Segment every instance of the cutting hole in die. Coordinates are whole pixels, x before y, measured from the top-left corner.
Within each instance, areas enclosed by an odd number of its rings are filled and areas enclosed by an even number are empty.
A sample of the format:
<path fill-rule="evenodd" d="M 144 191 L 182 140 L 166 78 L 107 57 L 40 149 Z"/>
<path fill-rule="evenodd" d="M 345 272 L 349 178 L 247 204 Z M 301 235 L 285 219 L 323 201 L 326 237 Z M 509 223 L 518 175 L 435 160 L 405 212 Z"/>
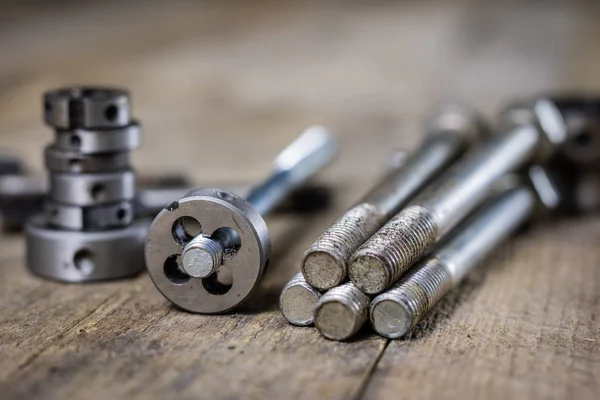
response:
<path fill-rule="evenodd" d="M 223 295 L 227 293 L 232 288 L 233 284 L 233 275 L 226 267 L 222 267 L 217 270 L 217 272 L 202 280 L 202 284 L 206 291 L 214 295 Z"/>
<path fill-rule="evenodd" d="M 237 253 L 241 247 L 241 239 L 238 233 L 234 229 L 227 227 L 222 227 L 213 232 L 211 238 L 219 243 L 223 249 L 223 257 L 231 257 Z"/>
<path fill-rule="evenodd" d="M 95 201 L 101 201 L 105 200 L 106 196 L 106 188 L 105 184 L 97 183 L 91 186 L 90 193 L 92 197 Z"/>
<path fill-rule="evenodd" d="M 70 140 L 71 147 L 78 148 L 81 146 L 81 138 L 77 135 L 71 135 Z"/>
<path fill-rule="evenodd" d="M 89 275 L 95 269 L 95 265 L 93 253 L 89 250 L 84 248 L 77 251 L 73 258 L 73 262 L 75 266 L 81 273 L 85 275 Z"/>
<path fill-rule="evenodd" d="M 175 284 L 183 284 L 189 281 L 191 278 L 183 269 L 181 265 L 181 257 L 178 253 L 170 256 L 165 260 L 163 268 L 164 273 L 166 278 L 170 281 Z"/>
<path fill-rule="evenodd" d="M 180 245 L 184 245 L 202 232 L 202 227 L 200 223 L 194 218 L 189 216 L 182 216 L 175 220 L 172 226 L 172 235 L 175 241 Z"/>
<path fill-rule="evenodd" d="M 119 111 L 117 106 L 113 105 L 108 105 L 110 106 L 107 106 L 104 112 L 104 115 L 107 121 L 112 122 L 116 121 L 118 117 Z"/>

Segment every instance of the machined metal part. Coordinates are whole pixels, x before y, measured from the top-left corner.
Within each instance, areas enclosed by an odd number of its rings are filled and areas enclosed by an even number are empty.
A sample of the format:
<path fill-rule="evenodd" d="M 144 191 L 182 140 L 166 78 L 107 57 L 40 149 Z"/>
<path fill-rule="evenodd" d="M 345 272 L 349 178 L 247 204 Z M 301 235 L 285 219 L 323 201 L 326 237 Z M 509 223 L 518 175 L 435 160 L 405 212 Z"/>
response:
<path fill-rule="evenodd" d="M 49 195 L 51 199 L 61 203 L 85 207 L 98 205 L 126 200 L 133 200 L 135 195 L 135 175 L 133 171 L 129 170 L 115 172 L 82 174 L 54 173 L 50 173 L 50 184 Z"/>
<path fill-rule="evenodd" d="M 409 271 L 410 272 L 391 288 L 373 299 L 369 312 L 371 323 L 375 331 L 382 336 L 392 339 L 400 338 L 413 329 L 444 295 L 461 281 L 466 274 L 476 266 L 495 248 L 531 217 L 536 205 L 536 196 L 531 188 L 522 184 L 515 188 L 507 190 L 473 215 L 460 226 L 454 236 Z"/>
<path fill-rule="evenodd" d="M 56 280 L 70 282 L 84 282 L 125 278 L 136 275 L 144 269 L 143 249 L 150 221 L 142 219 L 137 220 L 125 228 L 100 231 L 74 231 L 53 229 L 49 227 L 44 215 L 39 215 L 30 219 L 26 225 L 27 237 L 27 265 L 32 272 L 43 277 Z"/>
<path fill-rule="evenodd" d="M 220 189 L 199 189 L 191 192 L 179 200 L 172 203 L 159 213 L 152 224 L 146 246 L 146 261 L 149 274 L 160 292 L 176 305 L 189 311 L 201 313 L 221 313 L 235 308 L 248 297 L 260 281 L 267 263 L 270 245 L 268 231 L 262 216 L 270 212 L 281 203 L 290 192 L 301 185 L 331 160 L 335 151 L 335 143 L 329 133 L 321 126 L 308 129 L 276 158 L 273 173 L 265 182 L 251 190 L 246 199 Z M 224 283 L 222 277 L 227 274 L 231 281 Z"/>
<path fill-rule="evenodd" d="M 314 324 L 321 334 L 328 339 L 341 341 L 348 339 L 358 332 L 368 318 L 368 309 L 370 302 L 370 298 L 361 291 L 352 282 L 347 282 L 328 291 L 321 297 L 314 311 Z"/>
<path fill-rule="evenodd" d="M 79 87 L 63 88 L 46 92 L 43 97 L 44 105 L 44 117 L 47 124 L 57 129 L 90 128 L 98 128 L 107 129 L 126 126 L 131 122 L 130 100 L 128 92 L 119 88 L 91 87 Z"/>
<path fill-rule="evenodd" d="M 402 167 L 391 170 L 369 193 L 322 234 L 307 250 L 304 255 L 301 268 L 305 278 L 310 285 L 321 290 L 327 290 L 340 284 L 347 279 L 347 262 L 351 255 L 422 189 L 453 162 L 470 145 L 482 136 L 486 130 L 482 117 L 474 111 L 464 106 L 455 103 L 445 105 L 434 112 L 434 116 L 428 119 L 426 126 L 427 134 L 419 149 L 407 159 Z"/>
<path fill-rule="evenodd" d="M 48 170 L 56 172 L 81 173 L 108 172 L 122 170 L 126 170 L 130 168 L 130 161 L 129 152 L 104 153 L 98 154 L 85 154 L 78 152 L 63 150 L 55 146 L 51 145 L 46 147 L 44 153 L 45 165 Z"/>
<path fill-rule="evenodd" d="M 111 229 L 124 227 L 128 225 L 133 221 L 134 215 L 134 209 L 131 201 L 124 201 L 92 207 L 84 207 L 62 204 L 48 199 L 45 203 L 45 214 L 48 224 L 52 226 L 67 230 L 86 230 L 90 231 Z"/>
<path fill-rule="evenodd" d="M 94 154 L 114 152 L 122 152 L 134 150 L 141 145 L 142 137 L 141 125 L 137 122 L 133 122 L 128 125 L 111 129 L 85 129 L 81 128 L 66 130 L 58 130 L 55 135 L 56 137 L 55 146 L 64 150 L 78 152 L 82 154 Z"/>
<path fill-rule="evenodd" d="M 313 324 L 313 320 L 314 311 L 322 294 L 307 283 L 301 272 L 298 272 L 284 287 L 279 298 L 279 307 L 281 312 L 288 322 L 297 326 L 308 326 Z"/>
<path fill-rule="evenodd" d="M 513 172 L 531 162 L 551 156 L 551 150 L 565 141 L 566 129 L 561 123 L 561 113 L 548 100 L 539 100 L 533 106 L 532 113 L 537 117 L 534 123 L 529 118 L 519 123 L 511 121 L 510 128 L 507 132 L 488 141 L 474 149 L 432 184 L 403 210 L 393 218 L 354 253 L 350 261 L 349 274 L 351 281 L 365 293 L 376 294 L 386 289 L 402 275 L 414 262 L 418 260 L 431 245 L 444 236 L 481 203 L 485 200 L 496 181 L 508 173 Z"/>

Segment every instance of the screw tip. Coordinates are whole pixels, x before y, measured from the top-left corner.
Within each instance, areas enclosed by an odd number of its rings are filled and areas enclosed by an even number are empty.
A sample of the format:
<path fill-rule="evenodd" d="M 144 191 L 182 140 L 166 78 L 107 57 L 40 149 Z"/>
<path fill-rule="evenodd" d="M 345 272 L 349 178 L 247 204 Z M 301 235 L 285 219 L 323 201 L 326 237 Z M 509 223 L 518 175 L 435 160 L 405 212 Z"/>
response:
<path fill-rule="evenodd" d="M 403 302 L 396 299 L 388 298 L 382 295 L 375 299 L 370 306 L 370 319 L 373 329 L 381 336 L 391 339 L 397 339 L 402 337 L 411 330 L 412 322 L 412 314 L 409 308 Z"/>
<path fill-rule="evenodd" d="M 348 269 L 348 274 L 351 281 L 363 292 L 369 294 L 376 294 L 381 292 L 386 289 L 390 279 L 388 271 L 383 262 L 376 255 L 368 254 L 361 254 L 358 252 L 350 261 Z"/>
<path fill-rule="evenodd" d="M 346 276 L 346 264 L 344 259 L 324 251 L 316 250 L 318 251 L 309 251 L 305 256 L 302 265 L 302 273 L 307 282 L 312 286 L 320 290 L 327 290 L 336 286 L 343 282 Z"/>
<path fill-rule="evenodd" d="M 310 287 L 304 280 L 301 274 L 297 274 L 284 288 L 280 296 L 279 302 L 280 310 L 287 321 L 296 326 L 308 326 L 313 324 L 313 314 L 316 306 L 321 296 L 319 292 Z"/>

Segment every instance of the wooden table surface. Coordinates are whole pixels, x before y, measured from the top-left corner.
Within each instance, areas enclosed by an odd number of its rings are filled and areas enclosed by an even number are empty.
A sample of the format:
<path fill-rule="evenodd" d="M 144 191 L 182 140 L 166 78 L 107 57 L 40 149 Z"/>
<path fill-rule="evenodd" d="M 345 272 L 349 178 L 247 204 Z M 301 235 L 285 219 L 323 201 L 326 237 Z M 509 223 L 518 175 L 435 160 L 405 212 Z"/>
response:
<path fill-rule="evenodd" d="M 386 156 L 392 148 L 414 149 L 420 139 L 420 120 L 437 100 L 458 98 L 491 113 L 509 99 L 548 90 L 573 89 L 600 90 L 600 6 L 597 1 L 495 2 L 441 0 L 414 2 L 313 1 L 99 2 L 0 2 L 0 146 L 22 156 L 35 172 L 42 173 L 42 147 L 53 135 L 41 122 L 40 94 L 48 88 L 75 83 L 111 83 L 132 89 L 135 113 L 145 124 L 145 145 L 133 154 L 136 167 L 144 172 L 185 171 L 200 183 L 252 182 L 266 175 L 271 158 L 306 126 L 317 123 L 329 126 L 339 137 L 341 153 L 335 164 L 319 175 L 319 181 L 335 187 L 337 203 L 329 211 L 311 216 L 276 216 L 270 219 L 273 247 L 271 267 L 255 300 L 235 314 L 219 316 L 190 315 L 175 308 L 156 291 L 146 273 L 129 281 L 74 286 L 46 281 L 28 274 L 24 265 L 24 241 L 21 235 L 3 235 L 0 240 L 0 398 L 64 398 L 348 399 L 413 399 L 600 398 L 600 217 L 539 224 L 503 246 L 436 308 L 434 313 L 406 340 L 388 341 L 366 332 L 346 344 L 324 340 L 314 329 L 288 326 L 276 307 L 281 286 L 298 270 L 303 249 L 380 176 Z"/>

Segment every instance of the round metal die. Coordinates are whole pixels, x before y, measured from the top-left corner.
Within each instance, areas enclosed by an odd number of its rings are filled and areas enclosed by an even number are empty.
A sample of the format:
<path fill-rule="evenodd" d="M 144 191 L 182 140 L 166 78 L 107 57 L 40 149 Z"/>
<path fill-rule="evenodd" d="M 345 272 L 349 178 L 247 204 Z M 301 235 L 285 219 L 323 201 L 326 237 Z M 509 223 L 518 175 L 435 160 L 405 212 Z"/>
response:
<path fill-rule="evenodd" d="M 133 206 L 131 202 L 125 201 L 102 206 L 90 207 L 83 207 L 67 205 L 55 202 L 47 198 L 45 205 L 45 213 L 48 224 L 64 229 L 77 230 L 101 230 L 124 227 L 128 225 L 132 222 L 134 214 Z"/>
<path fill-rule="evenodd" d="M 192 192 L 160 212 L 152 223 L 146 245 L 146 264 L 150 275 L 157 288 L 165 297 L 178 306 L 188 311 L 200 313 L 221 313 L 232 309 L 244 301 L 258 284 L 264 271 L 270 246 L 268 231 L 265 222 L 249 203 L 237 196 L 215 189 L 201 189 Z M 185 241 L 180 240 L 192 238 L 181 238 L 176 241 L 174 237 L 178 221 L 191 217 L 200 223 L 203 235 L 211 236 L 223 228 L 234 230 L 239 235 L 240 245 L 236 252 L 224 255 L 222 264 L 216 274 L 204 279 L 190 277 L 181 270 L 173 271 L 178 268 L 174 261 L 180 257 Z M 231 286 L 213 285 L 224 268 L 233 276 Z"/>
<path fill-rule="evenodd" d="M 79 173 L 100 172 L 105 172 L 128 169 L 130 165 L 130 158 L 128 152 L 109 153 L 92 155 L 71 151 L 63 150 L 54 146 L 47 146 L 44 151 L 45 163 L 46 168 L 52 171 L 59 172 Z"/>
<path fill-rule="evenodd" d="M 49 197 L 58 202 L 71 205 L 84 206 L 91 206 L 120 201 L 133 199 L 135 195 L 135 174 L 130 170 L 126 171 L 105 173 L 83 174 L 50 173 L 50 186 Z"/>
<path fill-rule="evenodd" d="M 58 230 L 49 228 L 44 215 L 37 215 L 30 219 L 26 225 L 27 253 L 27 266 L 35 274 L 52 279 L 69 282 L 80 282 L 117 279 L 135 275 L 141 272 L 144 268 L 143 248 L 150 221 L 146 219 L 137 220 L 127 228 L 93 232 Z"/>
<path fill-rule="evenodd" d="M 122 152 L 134 150 L 141 145 L 141 127 L 138 122 L 134 122 L 129 125 L 121 128 L 104 130 L 82 129 L 62 130 L 56 131 L 56 135 L 55 146 L 64 150 L 73 151 L 84 154 L 94 154 L 112 152 Z"/>
<path fill-rule="evenodd" d="M 49 91 L 44 94 L 44 110 L 45 122 L 49 125 L 59 129 L 82 128 L 112 128 L 125 126 L 130 123 L 131 116 L 129 96 L 126 91 L 118 89 L 98 87 L 75 87 L 73 88 L 65 88 Z"/>

